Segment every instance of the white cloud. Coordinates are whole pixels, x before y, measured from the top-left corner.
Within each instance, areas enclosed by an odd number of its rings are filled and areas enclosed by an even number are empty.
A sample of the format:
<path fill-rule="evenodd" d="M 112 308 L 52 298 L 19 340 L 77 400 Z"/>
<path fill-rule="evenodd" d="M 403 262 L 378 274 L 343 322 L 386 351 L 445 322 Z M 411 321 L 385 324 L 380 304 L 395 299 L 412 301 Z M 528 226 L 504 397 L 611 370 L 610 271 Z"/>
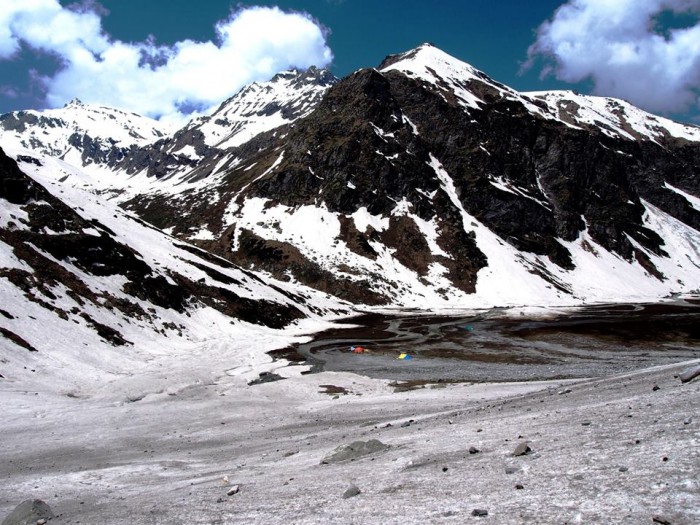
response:
<path fill-rule="evenodd" d="M 700 2 L 694 0 L 570 0 L 555 12 L 553 18 L 539 26 L 536 42 L 530 46 L 525 67 L 531 67 L 538 58 L 544 58 L 547 64 L 542 74 L 553 74 L 559 79 L 570 83 L 592 80 L 595 94 L 623 98 L 650 111 L 659 112 L 684 112 L 694 105 L 700 104 Z M 658 19 L 663 14 L 685 15 L 683 27 L 664 28 Z"/>
<path fill-rule="evenodd" d="M 332 54 L 326 43 L 325 29 L 308 15 L 301 13 L 287 13 L 278 8 L 250 7 L 232 12 L 229 18 L 216 24 L 217 41 L 199 42 L 186 39 L 171 46 L 158 46 L 152 41 L 128 43 L 113 39 L 102 31 L 100 13 L 88 7 L 77 10 L 64 8 L 55 0 L 3 0 L 3 9 L 0 13 L 0 59 L 10 59 L 18 53 L 21 43 L 38 52 L 49 53 L 59 58 L 62 66 L 55 75 L 41 78 L 46 88 L 48 106 L 59 106 L 76 96 L 84 101 L 109 105 L 156 117 L 179 119 L 192 108 L 208 108 L 221 102 L 249 82 L 268 78 L 289 67 L 326 66 L 332 59 Z"/>

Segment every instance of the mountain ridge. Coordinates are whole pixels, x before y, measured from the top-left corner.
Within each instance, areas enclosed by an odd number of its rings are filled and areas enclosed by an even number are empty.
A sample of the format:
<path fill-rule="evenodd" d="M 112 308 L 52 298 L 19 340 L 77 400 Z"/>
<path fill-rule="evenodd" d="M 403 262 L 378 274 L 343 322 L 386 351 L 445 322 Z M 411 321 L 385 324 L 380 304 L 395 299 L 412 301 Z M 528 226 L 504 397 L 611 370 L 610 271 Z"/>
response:
<path fill-rule="evenodd" d="M 173 135 L 132 151 L 128 163 L 119 165 L 126 182 L 108 184 L 99 190 L 155 225 L 244 266 L 333 293 L 354 302 L 373 304 L 513 304 L 529 300 L 554 303 L 635 298 L 623 273 L 633 267 L 647 298 L 700 289 L 691 256 L 700 226 L 700 211 L 693 200 L 698 194 L 698 146 L 700 129 L 650 115 L 619 100 L 562 93 L 519 93 L 429 44 L 388 58 L 377 68 L 363 69 L 339 81 L 320 69 L 282 73 L 269 82 L 248 85 L 209 116 L 196 119 Z M 587 290 L 581 268 L 595 268 L 610 278 L 610 289 Z M 497 284 L 499 274 L 517 276 L 523 290 Z M 676 262 L 668 246 L 681 245 L 690 254 Z M 241 122 L 250 122 L 252 132 L 237 140 Z"/>

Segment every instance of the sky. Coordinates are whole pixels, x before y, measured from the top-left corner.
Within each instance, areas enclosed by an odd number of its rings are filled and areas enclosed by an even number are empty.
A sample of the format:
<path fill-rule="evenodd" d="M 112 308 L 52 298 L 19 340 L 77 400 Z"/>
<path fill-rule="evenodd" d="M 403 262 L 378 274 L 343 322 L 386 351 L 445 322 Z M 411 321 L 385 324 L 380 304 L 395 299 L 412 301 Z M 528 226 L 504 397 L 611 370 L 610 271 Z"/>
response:
<path fill-rule="evenodd" d="M 195 112 L 207 112 L 251 81 L 265 80 L 290 67 L 326 66 L 339 78 L 363 67 L 376 67 L 386 55 L 407 51 L 427 41 L 488 74 L 493 78 L 518 90 L 573 89 L 585 93 L 622 98 L 646 110 L 700 125 L 700 0 L 499 0 L 290 0 L 233 2 L 229 0 L 0 0 L 0 112 L 61 106 L 73 99 L 112 106 L 164 120 L 182 121 Z"/>

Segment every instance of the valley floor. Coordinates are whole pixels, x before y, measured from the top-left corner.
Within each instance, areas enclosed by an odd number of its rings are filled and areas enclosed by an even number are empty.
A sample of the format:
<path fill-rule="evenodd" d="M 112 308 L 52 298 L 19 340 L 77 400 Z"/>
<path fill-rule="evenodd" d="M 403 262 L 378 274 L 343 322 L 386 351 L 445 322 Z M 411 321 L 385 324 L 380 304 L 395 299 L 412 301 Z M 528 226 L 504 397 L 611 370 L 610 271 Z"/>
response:
<path fill-rule="evenodd" d="M 57 516 L 51 524 L 143 524 L 286 523 L 305 524 L 546 523 L 651 523 L 655 516 L 675 525 L 700 523 L 700 380 L 682 384 L 676 375 L 697 360 L 598 379 L 496 384 L 460 384 L 397 392 L 382 381 L 346 373 L 324 372 L 246 388 L 236 376 L 222 374 L 217 380 L 134 399 L 120 398 L 106 391 L 83 397 L 3 389 L 0 410 L 0 516 L 7 516 L 23 499 L 45 499 Z M 327 458 L 340 446 L 375 439 L 389 448 L 339 463 Z M 512 454 L 519 443 L 527 442 L 533 451 L 518 458 Z M 352 484 L 361 491 L 357 496 L 342 498 Z M 485 518 L 471 515 L 476 508 L 489 511 Z M 237 484 L 239 492 L 226 495 Z"/>

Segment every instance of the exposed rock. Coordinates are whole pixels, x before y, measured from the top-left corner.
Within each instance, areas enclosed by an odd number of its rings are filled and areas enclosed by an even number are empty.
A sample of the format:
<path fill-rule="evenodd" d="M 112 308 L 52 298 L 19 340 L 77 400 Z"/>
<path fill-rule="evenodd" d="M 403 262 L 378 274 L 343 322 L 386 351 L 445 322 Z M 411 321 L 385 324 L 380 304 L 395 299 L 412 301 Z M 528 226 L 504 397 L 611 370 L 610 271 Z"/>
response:
<path fill-rule="evenodd" d="M 532 452 L 531 448 L 527 442 L 521 442 L 515 449 L 513 453 L 513 456 L 521 456 L 526 455 Z"/>
<path fill-rule="evenodd" d="M 480 452 L 476 447 L 472 446 L 471 446 L 468 451 L 470 455 L 476 454 Z"/>
<path fill-rule="evenodd" d="M 472 516 L 479 517 L 484 517 L 488 516 L 488 511 L 484 509 L 474 509 L 471 514 Z"/>
<path fill-rule="evenodd" d="M 40 499 L 26 500 L 20 504 L 2 521 L 2 525 L 36 525 L 39 520 L 46 519 L 51 519 L 55 517 L 49 505 Z"/>
<path fill-rule="evenodd" d="M 321 462 L 323 464 L 336 463 L 346 461 L 352 461 L 361 457 L 387 450 L 391 447 L 378 440 L 373 439 L 368 441 L 356 441 L 348 445 L 341 446 L 337 448 L 330 454 L 325 457 Z"/>
<path fill-rule="evenodd" d="M 361 491 L 356 485 L 352 484 L 351 486 L 346 489 L 342 496 L 343 499 L 348 499 L 356 496 L 360 494 L 362 492 Z"/>
<path fill-rule="evenodd" d="M 678 375 L 682 383 L 686 383 L 691 381 L 700 376 L 700 365 L 696 365 L 685 370 Z"/>
<path fill-rule="evenodd" d="M 234 485 L 226 492 L 227 496 L 232 496 L 236 494 L 240 491 L 240 487 L 237 483 L 236 485 Z"/>

